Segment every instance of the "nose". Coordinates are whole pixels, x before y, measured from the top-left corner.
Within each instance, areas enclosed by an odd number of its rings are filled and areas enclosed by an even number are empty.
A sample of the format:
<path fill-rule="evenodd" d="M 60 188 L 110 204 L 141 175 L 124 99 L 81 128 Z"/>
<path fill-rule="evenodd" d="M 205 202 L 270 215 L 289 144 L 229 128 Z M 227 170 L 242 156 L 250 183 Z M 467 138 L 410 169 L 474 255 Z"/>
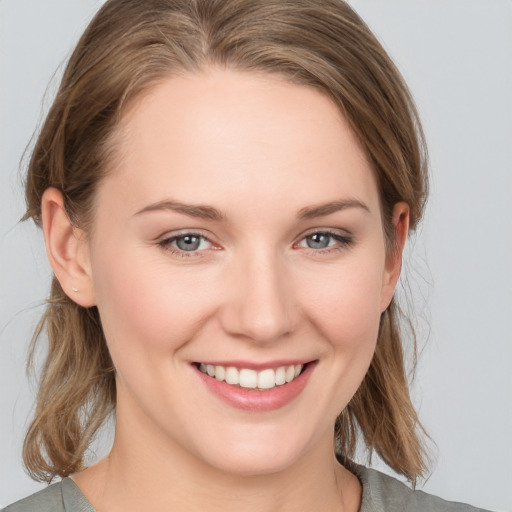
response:
<path fill-rule="evenodd" d="M 226 294 L 228 298 L 222 309 L 221 316 L 221 322 L 224 330 L 232 336 L 242 337 L 261 344 L 273 342 L 284 336 L 291 334 L 296 327 L 298 317 L 296 304 L 294 303 L 293 282 L 286 270 L 284 263 L 279 261 L 277 255 L 254 255 L 250 257 L 242 258 L 232 265 L 228 271 L 229 276 L 226 280 Z"/>

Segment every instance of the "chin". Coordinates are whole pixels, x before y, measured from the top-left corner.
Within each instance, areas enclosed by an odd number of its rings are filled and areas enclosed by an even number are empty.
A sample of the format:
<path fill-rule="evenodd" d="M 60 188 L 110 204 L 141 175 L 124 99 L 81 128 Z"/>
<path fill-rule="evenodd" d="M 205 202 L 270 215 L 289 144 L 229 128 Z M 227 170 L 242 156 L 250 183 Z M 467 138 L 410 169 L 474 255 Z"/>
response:
<path fill-rule="evenodd" d="M 224 473 L 244 477 L 263 476 L 283 472 L 293 467 L 306 452 L 306 445 L 310 444 L 297 439 L 293 439 L 293 436 L 284 436 L 281 434 L 273 437 L 253 435 L 228 442 L 216 444 L 217 449 L 209 450 L 202 458 L 210 466 Z"/>

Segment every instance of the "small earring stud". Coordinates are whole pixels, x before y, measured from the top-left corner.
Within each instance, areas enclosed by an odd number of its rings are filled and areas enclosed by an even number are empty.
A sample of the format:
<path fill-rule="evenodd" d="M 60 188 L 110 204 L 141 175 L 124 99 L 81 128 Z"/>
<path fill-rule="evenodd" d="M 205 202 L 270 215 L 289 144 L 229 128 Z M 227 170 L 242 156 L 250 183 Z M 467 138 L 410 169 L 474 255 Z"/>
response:
<path fill-rule="evenodd" d="M 72 291 L 77 292 L 80 290 L 77 288 L 72 287 Z"/>

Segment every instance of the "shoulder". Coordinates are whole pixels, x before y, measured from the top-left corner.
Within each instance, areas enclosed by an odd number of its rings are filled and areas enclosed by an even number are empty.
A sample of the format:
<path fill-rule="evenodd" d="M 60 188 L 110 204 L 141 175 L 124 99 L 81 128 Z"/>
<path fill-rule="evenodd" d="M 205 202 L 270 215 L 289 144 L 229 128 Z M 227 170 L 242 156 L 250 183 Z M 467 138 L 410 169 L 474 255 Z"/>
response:
<path fill-rule="evenodd" d="M 64 478 L 61 482 L 55 483 L 40 491 L 8 506 L 0 511 L 1 512 L 95 512 L 94 508 L 87 500 L 73 481 L 69 478 Z"/>
<path fill-rule="evenodd" d="M 44 489 L 14 503 L 1 510 L 0 512 L 59 512 L 64 511 L 62 495 L 62 481 L 51 485 Z"/>
<path fill-rule="evenodd" d="M 385 512 L 389 511 L 400 512 L 485 512 L 486 511 L 461 503 L 449 502 L 419 490 L 414 490 L 398 480 L 375 470 L 362 467 L 357 467 L 357 474 L 363 486 L 362 502 L 360 512 Z"/>

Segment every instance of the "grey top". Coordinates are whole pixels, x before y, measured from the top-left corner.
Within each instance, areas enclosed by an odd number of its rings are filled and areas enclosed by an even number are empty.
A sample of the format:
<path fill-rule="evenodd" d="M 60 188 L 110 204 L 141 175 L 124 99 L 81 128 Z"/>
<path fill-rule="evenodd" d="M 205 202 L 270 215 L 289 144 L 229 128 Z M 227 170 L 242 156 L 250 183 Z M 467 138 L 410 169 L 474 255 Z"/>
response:
<path fill-rule="evenodd" d="M 405 484 L 391 477 L 372 469 L 358 467 L 358 476 L 362 484 L 363 490 L 360 512 L 486 512 L 482 509 L 478 509 L 461 503 L 448 502 L 419 490 L 412 490 Z M 45 489 L 15 503 L 5 508 L 1 512 L 97 512 L 70 478 L 64 478 L 61 482 L 51 485 Z"/>

